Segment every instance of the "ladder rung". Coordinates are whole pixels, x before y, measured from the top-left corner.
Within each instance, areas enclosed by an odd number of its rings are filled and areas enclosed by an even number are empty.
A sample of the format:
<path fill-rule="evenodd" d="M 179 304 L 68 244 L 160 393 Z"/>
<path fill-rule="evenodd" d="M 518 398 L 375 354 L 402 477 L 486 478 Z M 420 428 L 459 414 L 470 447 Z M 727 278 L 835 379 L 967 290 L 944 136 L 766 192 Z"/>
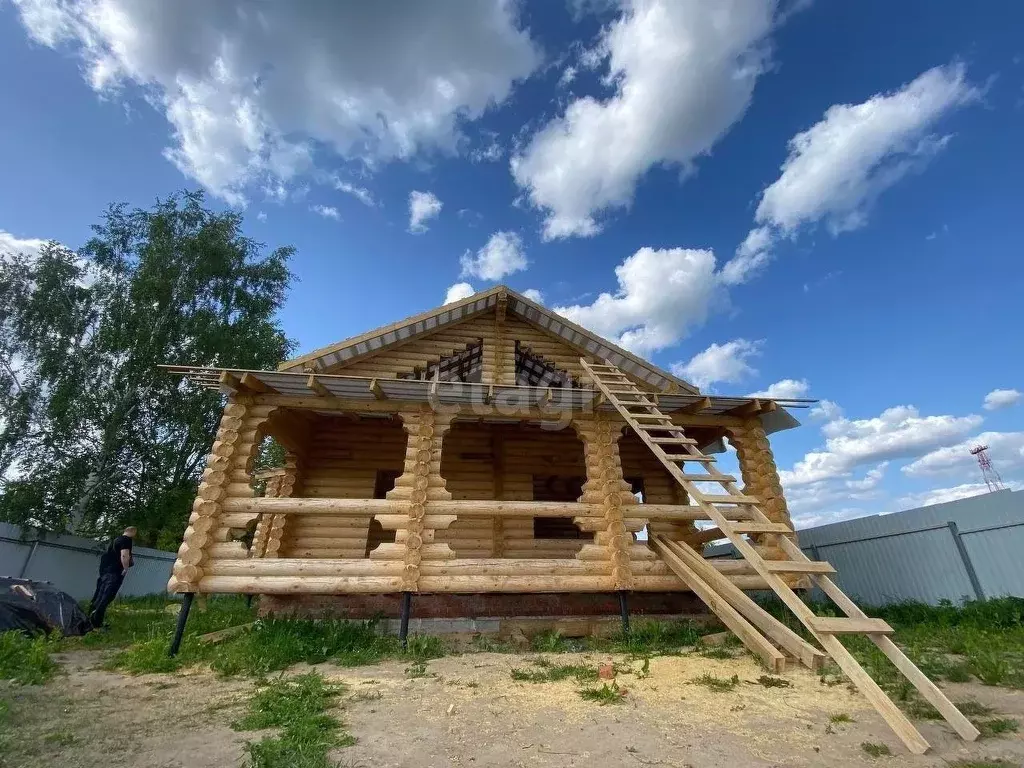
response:
<path fill-rule="evenodd" d="M 751 534 L 779 534 L 792 533 L 794 530 L 787 525 L 782 523 L 766 523 L 752 522 L 732 525 L 731 528 L 734 533 Z"/>
<path fill-rule="evenodd" d="M 816 617 L 808 621 L 809 625 L 813 632 L 824 634 L 891 634 L 894 630 L 883 620 L 875 618 Z"/>
<path fill-rule="evenodd" d="M 713 457 L 704 455 L 676 454 L 666 454 L 665 458 L 670 461 L 675 462 L 681 462 L 686 461 L 708 463 L 713 463 L 717 460 Z"/>
<path fill-rule="evenodd" d="M 729 482 L 736 482 L 736 478 L 730 475 L 720 474 L 684 474 L 676 477 L 685 481 L 696 482 L 716 482 L 720 483 Z"/>
<path fill-rule="evenodd" d="M 812 573 L 833 574 L 837 571 L 828 563 L 823 561 L 815 561 L 765 560 L 763 563 L 766 569 L 774 573 Z"/>
<path fill-rule="evenodd" d="M 588 366 L 593 369 L 599 369 L 612 370 L 617 371 L 618 369 L 615 365 L 603 364 L 587 363 Z"/>
<path fill-rule="evenodd" d="M 755 497 L 743 495 L 735 495 L 727 494 L 723 495 L 713 494 L 705 494 L 701 493 L 701 500 L 715 504 L 760 504 L 759 500 Z"/>
<path fill-rule="evenodd" d="M 608 392 L 610 394 L 628 394 L 632 395 L 643 394 L 648 394 L 636 388 L 629 390 L 613 390 L 609 389 Z"/>
<path fill-rule="evenodd" d="M 697 441 L 691 438 L 683 437 L 649 437 L 650 441 L 657 444 L 695 445 L 697 444 Z"/>
<path fill-rule="evenodd" d="M 653 414 L 646 413 L 640 414 L 632 414 L 631 412 L 630 416 L 635 419 L 643 418 L 644 419 L 655 419 L 667 421 L 671 421 L 668 417 L 661 413 Z M 676 429 L 680 429 L 677 425 L 671 425 Z M 645 424 L 645 428 L 649 427 Z"/>
<path fill-rule="evenodd" d="M 677 431 L 682 432 L 683 428 L 674 424 L 667 424 L 663 425 L 659 424 L 645 424 L 641 425 L 637 425 L 644 431 Z"/>

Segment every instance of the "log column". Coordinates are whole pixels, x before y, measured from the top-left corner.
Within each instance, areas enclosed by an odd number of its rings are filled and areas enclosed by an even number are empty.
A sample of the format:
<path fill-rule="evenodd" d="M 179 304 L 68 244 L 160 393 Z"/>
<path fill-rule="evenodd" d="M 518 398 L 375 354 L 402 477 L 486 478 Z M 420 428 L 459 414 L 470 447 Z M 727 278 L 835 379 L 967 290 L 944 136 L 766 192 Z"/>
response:
<path fill-rule="evenodd" d="M 261 429 L 274 407 L 253 407 L 246 398 L 231 397 L 226 406 L 199 486 L 197 495 L 168 585 L 168 590 L 174 592 L 196 592 L 203 575 L 203 563 L 214 558 L 236 559 L 247 557 L 248 553 L 241 541 L 230 541 L 230 528 L 221 525 L 221 501 L 227 497 L 250 497 L 254 494 L 248 482 L 241 482 L 242 478 L 251 478 L 253 461 L 261 436 Z"/>
<path fill-rule="evenodd" d="M 448 544 L 435 542 L 435 530 L 447 528 L 457 517 L 453 515 L 429 515 L 430 501 L 450 501 L 452 497 L 440 472 L 443 437 L 451 425 L 452 415 L 435 413 L 427 405 L 416 411 L 402 413 L 403 428 L 409 434 L 403 473 L 396 481 L 394 488 L 385 495 L 388 499 L 405 501 L 407 505 L 406 519 L 397 529 L 395 543 L 380 545 L 371 556 L 386 559 L 400 559 L 404 560 L 403 591 L 417 591 L 420 574 L 420 563 L 424 560 L 441 560 L 455 558 L 455 553 Z"/>
<path fill-rule="evenodd" d="M 630 486 L 623 478 L 618 448 L 618 440 L 621 433 L 621 423 L 599 413 L 589 420 L 573 422 L 576 430 L 584 444 L 587 476 L 580 502 L 601 505 L 602 514 L 600 519 L 576 518 L 575 522 L 586 530 L 595 530 L 594 545 L 583 546 L 577 557 L 581 559 L 604 559 L 610 561 L 614 590 L 630 590 L 634 585 L 631 563 L 631 553 L 634 543 L 633 534 L 627 529 L 624 510 L 636 504 Z"/>
<path fill-rule="evenodd" d="M 744 493 L 757 497 L 760 502 L 760 507 L 772 522 L 783 523 L 792 527 L 792 523 L 769 442 L 760 419 L 756 418 L 745 419 L 742 425 L 729 427 L 727 431 L 730 442 L 735 447 L 744 484 Z M 780 559 L 784 556 L 777 547 L 762 547 L 762 556 L 772 559 Z M 761 544 L 769 544 L 774 537 L 754 537 Z"/>
<path fill-rule="evenodd" d="M 254 538 L 250 557 L 280 557 L 287 516 L 283 515 L 261 516 Z M 297 453 L 287 451 L 280 472 L 268 478 L 264 496 L 270 498 L 289 498 L 301 495 L 299 485 L 301 476 L 300 467 L 301 458 Z"/>

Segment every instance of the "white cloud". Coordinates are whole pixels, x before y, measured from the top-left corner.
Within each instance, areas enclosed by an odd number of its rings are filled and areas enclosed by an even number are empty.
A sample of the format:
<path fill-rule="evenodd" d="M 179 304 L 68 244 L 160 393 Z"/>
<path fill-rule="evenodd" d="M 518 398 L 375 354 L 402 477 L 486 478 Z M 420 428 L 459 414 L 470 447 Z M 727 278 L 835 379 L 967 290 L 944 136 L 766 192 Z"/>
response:
<path fill-rule="evenodd" d="M 535 208 L 545 211 L 544 234 L 545 239 L 592 235 L 600 230 L 599 214 L 630 205 L 639 179 L 655 165 L 671 166 L 687 173 L 698 156 L 708 153 L 715 144 L 747 110 L 757 79 L 768 67 L 769 49 L 766 39 L 772 28 L 776 3 L 741 0 L 624 0 L 622 14 L 603 31 L 596 50 L 609 64 L 605 82 L 615 93 L 603 101 L 586 95 L 570 102 L 563 115 L 546 124 L 511 161 L 512 174 Z"/>
<path fill-rule="evenodd" d="M 443 304 L 449 304 L 467 298 L 476 292 L 471 284 L 465 282 L 462 282 L 451 285 L 448 289 Z"/>
<path fill-rule="evenodd" d="M 310 210 L 325 218 L 330 218 L 336 220 L 340 220 L 340 214 L 337 208 L 332 206 L 318 205 L 312 205 Z"/>
<path fill-rule="evenodd" d="M 105 96 L 123 84 L 136 84 L 171 123 L 173 139 L 165 154 L 181 171 L 232 204 L 245 203 L 245 187 L 268 176 L 287 180 L 311 167 L 314 146 L 372 164 L 433 150 L 455 151 L 461 121 L 475 119 L 508 97 L 515 81 L 528 76 L 541 61 L 540 52 L 516 18 L 517 4 L 503 0 L 452 1 L 404 4 L 397 10 L 387 3 L 262 3 L 257 6 L 232 0 L 15 0 L 22 22 L 35 41 L 51 47 L 72 46 L 83 62 L 86 80 Z"/>
<path fill-rule="evenodd" d="M 913 493 L 902 496 L 898 501 L 899 509 L 903 510 L 943 503 L 988 493 L 990 489 L 983 483 L 966 483 L 952 487 L 935 489 L 922 492 Z M 1012 490 L 1020 490 L 1021 484 L 1017 483 L 1011 483 L 1007 486 Z"/>
<path fill-rule="evenodd" d="M 959 107 L 978 100 L 981 92 L 967 82 L 963 64 L 932 68 L 898 90 L 875 95 L 861 104 L 837 104 L 830 107 L 820 122 L 793 137 L 779 178 L 763 191 L 755 216 L 756 225 L 721 273 L 726 284 L 743 283 L 771 258 L 771 248 L 780 237 L 793 236 L 800 227 L 824 221 L 833 235 L 863 226 L 876 198 L 910 172 L 924 166 L 952 137 L 929 133 L 940 120 Z"/>
<path fill-rule="evenodd" d="M 824 424 L 821 431 L 826 438 L 824 449 L 807 453 L 790 471 L 780 471 L 780 477 L 787 489 L 844 476 L 856 467 L 897 458 L 912 458 L 961 440 L 966 434 L 979 426 L 982 420 L 980 416 L 970 415 L 961 417 L 948 415 L 922 417 L 914 406 L 897 406 L 885 410 L 879 416 L 867 419 L 853 420 L 840 416 Z"/>
<path fill-rule="evenodd" d="M 540 290 L 531 288 L 522 292 L 522 295 L 526 298 L 538 304 L 543 304 L 544 296 Z"/>
<path fill-rule="evenodd" d="M 4 230 L 0 230 L 0 259 L 5 255 L 10 255 L 25 254 L 31 256 L 36 256 L 47 241 L 35 238 L 20 238 Z"/>
<path fill-rule="evenodd" d="M 262 222 L 266 222 L 267 220 L 267 215 L 265 212 L 261 211 L 257 213 L 256 217 L 258 221 Z"/>
<path fill-rule="evenodd" d="M 912 477 L 955 476 L 965 477 L 980 472 L 976 457 L 970 454 L 970 449 L 982 444 L 989 447 L 988 455 L 996 469 L 1004 472 L 1024 468 L 1024 432 L 989 432 L 982 433 L 971 439 L 938 449 L 927 454 L 902 468 L 902 472 Z"/>
<path fill-rule="evenodd" d="M 832 421 L 840 418 L 843 414 L 841 407 L 835 402 L 828 400 L 822 400 L 810 409 L 810 417 L 815 420 Z"/>
<path fill-rule="evenodd" d="M 368 207 L 375 207 L 377 203 L 372 194 L 367 188 L 358 186 L 348 182 L 338 179 L 334 179 L 334 185 L 337 190 L 352 196 Z"/>
<path fill-rule="evenodd" d="M 701 389 L 706 389 L 717 383 L 736 383 L 757 373 L 750 363 L 750 359 L 759 355 L 763 340 L 751 341 L 740 338 L 722 344 L 712 343 L 708 348 L 697 354 L 686 363 L 675 363 L 671 367 L 673 373 L 691 382 Z"/>
<path fill-rule="evenodd" d="M 809 382 L 805 379 L 798 380 L 792 379 L 784 379 L 769 385 L 768 389 L 761 391 L 752 393 L 747 397 L 758 398 L 785 399 L 795 399 L 804 398 L 807 394 L 809 390 Z"/>
<path fill-rule="evenodd" d="M 483 280 L 496 281 L 510 274 L 527 269 L 528 264 L 519 235 L 513 232 L 498 231 L 492 234 L 487 243 L 474 254 L 467 250 L 460 259 L 462 277 L 472 276 Z"/>
<path fill-rule="evenodd" d="M 1015 389 L 995 389 L 987 394 L 984 399 L 984 409 L 991 411 L 1009 407 L 1014 405 L 1021 399 L 1021 392 Z"/>
<path fill-rule="evenodd" d="M 591 304 L 554 307 L 555 312 L 631 350 L 643 354 L 669 347 L 684 337 L 691 327 L 703 323 L 720 293 L 714 273 L 716 259 L 710 250 L 676 248 L 656 250 L 645 246 L 623 261 L 615 270 L 618 286 L 616 293 L 601 293 Z"/>
<path fill-rule="evenodd" d="M 444 205 L 438 197 L 431 192 L 414 191 L 410 192 L 409 203 L 410 218 L 409 225 L 409 232 L 418 234 L 426 232 L 427 228 L 424 223 L 438 216 Z"/>

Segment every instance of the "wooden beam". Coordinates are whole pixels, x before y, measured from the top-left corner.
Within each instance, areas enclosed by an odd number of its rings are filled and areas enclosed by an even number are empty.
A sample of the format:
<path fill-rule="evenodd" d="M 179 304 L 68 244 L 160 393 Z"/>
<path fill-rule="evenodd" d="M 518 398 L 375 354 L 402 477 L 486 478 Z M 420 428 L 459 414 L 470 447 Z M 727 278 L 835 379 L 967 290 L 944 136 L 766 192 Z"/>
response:
<path fill-rule="evenodd" d="M 673 413 L 696 414 L 711 407 L 712 403 L 711 399 L 708 397 L 703 397 L 674 411 Z"/>
<path fill-rule="evenodd" d="M 760 413 L 763 405 L 759 399 L 754 399 L 750 401 L 723 412 L 723 415 L 739 417 L 748 417 L 756 415 Z"/>
<path fill-rule="evenodd" d="M 236 392 L 241 388 L 240 379 L 227 371 L 222 371 L 218 377 L 218 382 L 220 386 L 228 388 Z"/>
<path fill-rule="evenodd" d="M 370 391 L 377 400 L 386 400 L 387 396 L 383 391 L 377 379 L 375 378 L 370 381 L 369 388 Z"/>
<path fill-rule="evenodd" d="M 257 394 L 275 394 L 279 392 L 276 389 L 262 381 L 252 374 L 247 372 L 242 375 L 239 383 L 246 389 Z"/>
<path fill-rule="evenodd" d="M 306 386 L 313 391 L 320 397 L 333 397 L 332 393 L 320 382 L 317 379 L 315 375 L 311 374 L 307 379 Z"/>

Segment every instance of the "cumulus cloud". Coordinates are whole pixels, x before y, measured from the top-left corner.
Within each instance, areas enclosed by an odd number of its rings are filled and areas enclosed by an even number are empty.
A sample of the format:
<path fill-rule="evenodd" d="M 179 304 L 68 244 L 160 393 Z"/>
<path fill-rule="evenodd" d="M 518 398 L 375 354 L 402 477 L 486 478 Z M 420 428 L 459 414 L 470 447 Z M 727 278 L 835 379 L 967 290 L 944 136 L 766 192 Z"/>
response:
<path fill-rule="evenodd" d="M 779 178 L 763 191 L 755 215 L 755 226 L 722 271 L 722 279 L 728 284 L 743 283 L 771 258 L 771 248 L 779 238 L 792 236 L 802 227 L 823 221 L 833 235 L 865 225 L 870 208 L 879 195 L 910 172 L 919 169 L 944 148 L 951 137 L 931 132 L 938 122 L 954 110 L 978 100 L 981 92 L 967 81 L 964 65 L 956 63 L 931 69 L 896 91 L 877 94 L 860 104 L 837 104 L 830 107 L 821 121 L 792 138 Z"/>
<path fill-rule="evenodd" d="M 4 230 L 0 230 L 0 259 L 7 255 L 25 254 L 31 256 L 37 255 L 47 241 L 35 238 L 20 238 Z"/>
<path fill-rule="evenodd" d="M 516 18 L 516 4 L 505 0 L 405 2 L 398 11 L 389 3 L 262 3 L 257 6 L 237 0 L 15 0 L 23 24 L 34 41 L 55 48 L 69 45 L 81 59 L 86 80 L 104 96 L 125 84 L 139 85 L 171 124 L 173 139 L 165 154 L 183 173 L 234 205 L 244 203 L 246 186 L 270 176 L 285 181 L 311 167 L 315 147 L 372 164 L 411 157 L 423 150 L 455 151 L 461 121 L 478 119 L 488 108 L 505 100 L 516 81 L 529 75 L 541 61 L 540 51 Z"/>
<path fill-rule="evenodd" d="M 1021 392 L 1015 389 L 995 389 L 985 396 L 983 406 L 985 410 L 991 411 L 1009 407 L 1014 405 L 1021 399 Z"/>
<path fill-rule="evenodd" d="M 979 445 L 987 445 L 989 457 L 996 469 L 1005 472 L 1024 468 L 1024 432 L 1004 432 L 986 431 L 971 439 L 937 449 L 923 456 L 902 468 L 902 472 L 911 477 L 958 476 L 964 477 L 979 472 L 976 457 L 970 454 L 970 449 Z"/>
<path fill-rule="evenodd" d="M 376 207 L 377 203 L 372 194 L 367 188 L 358 186 L 349 182 L 335 179 L 333 184 L 337 190 L 354 197 L 360 202 L 369 207 Z"/>
<path fill-rule="evenodd" d="M 673 373 L 691 382 L 701 389 L 706 389 L 717 383 L 736 383 L 750 376 L 756 375 L 757 371 L 750 363 L 751 359 L 761 353 L 762 340 L 751 341 L 740 338 L 722 344 L 712 343 L 709 347 L 695 355 L 687 363 L 675 363 L 671 367 Z"/>
<path fill-rule="evenodd" d="M 840 416 L 824 424 L 821 430 L 826 439 L 823 449 L 809 452 L 789 470 L 780 472 L 783 484 L 789 488 L 845 476 L 857 467 L 897 458 L 912 458 L 957 442 L 980 425 L 982 418 L 976 415 L 958 417 L 950 415 L 922 416 L 913 405 L 890 407 L 874 418 L 853 420 Z"/>
<path fill-rule="evenodd" d="M 466 282 L 460 282 L 449 286 L 443 304 L 449 304 L 467 298 L 476 292 L 472 285 Z"/>
<path fill-rule="evenodd" d="M 594 51 L 609 65 L 604 83 L 615 91 L 606 100 L 588 96 L 572 99 L 564 112 L 533 135 L 523 150 L 511 159 L 512 174 L 532 205 L 546 214 L 542 232 L 546 239 L 593 235 L 600 230 L 599 214 L 630 205 L 639 179 L 654 166 L 669 166 L 688 173 L 696 158 L 707 153 L 747 110 L 757 79 L 768 68 L 769 48 L 766 40 L 773 27 L 776 3 L 742 0 L 624 0 L 621 15 L 605 28 Z"/>
<path fill-rule="evenodd" d="M 792 379 L 784 379 L 769 385 L 768 389 L 752 393 L 747 397 L 758 398 L 785 399 L 795 399 L 804 398 L 807 394 L 809 390 L 809 382 L 805 379 L 798 380 Z"/>
<path fill-rule="evenodd" d="M 810 409 L 810 415 L 812 419 L 824 421 L 832 421 L 841 417 L 843 413 L 842 408 L 836 403 L 829 400 L 822 400 Z"/>
<path fill-rule="evenodd" d="M 318 205 L 312 205 L 310 210 L 325 218 L 330 218 L 336 220 L 340 220 L 340 214 L 337 208 L 332 206 Z"/>
<path fill-rule="evenodd" d="M 646 247 L 635 252 L 615 268 L 618 291 L 601 293 L 591 304 L 554 307 L 554 311 L 602 336 L 617 341 L 620 345 L 640 354 L 650 353 L 673 345 L 686 335 L 690 328 L 703 323 L 719 295 L 719 287 L 715 274 L 715 258 L 711 250 L 677 248 L 657 249 Z"/>
<path fill-rule="evenodd" d="M 531 288 L 522 292 L 522 295 L 526 298 L 538 304 L 543 304 L 544 296 L 540 290 Z"/>
<path fill-rule="evenodd" d="M 983 483 L 966 483 L 951 487 L 935 489 L 904 495 L 898 501 L 899 509 L 903 510 L 943 503 L 988 493 L 990 489 Z M 1018 490 L 1023 486 L 1015 482 L 1007 485 L 1012 490 Z"/>
<path fill-rule="evenodd" d="M 441 200 L 431 192 L 414 191 L 410 192 L 409 203 L 410 218 L 408 232 L 419 234 L 426 232 L 428 228 L 425 223 L 439 215 L 443 207 Z"/>
<path fill-rule="evenodd" d="M 515 272 L 525 270 L 528 265 L 521 238 L 514 232 L 499 231 L 492 234 L 487 243 L 474 254 L 467 250 L 460 259 L 462 277 L 476 277 L 483 280 L 495 281 Z"/>

